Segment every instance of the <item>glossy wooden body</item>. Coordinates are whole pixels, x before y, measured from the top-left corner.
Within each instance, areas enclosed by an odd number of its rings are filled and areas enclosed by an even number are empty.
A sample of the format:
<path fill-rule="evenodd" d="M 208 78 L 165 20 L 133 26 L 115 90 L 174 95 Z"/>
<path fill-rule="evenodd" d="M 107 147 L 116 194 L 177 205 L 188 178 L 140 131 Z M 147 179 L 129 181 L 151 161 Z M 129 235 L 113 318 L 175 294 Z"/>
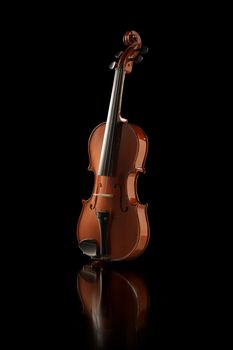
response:
<path fill-rule="evenodd" d="M 101 211 L 109 211 L 110 215 L 110 219 L 108 227 L 108 240 L 109 252 L 106 260 L 114 261 L 131 259 L 136 257 L 144 251 L 149 241 L 149 225 L 147 215 L 147 205 L 140 204 L 137 192 L 137 178 L 140 173 L 145 171 L 144 165 L 148 149 L 148 142 L 145 133 L 137 126 L 126 122 L 122 122 L 121 135 L 119 142 L 119 147 L 117 157 L 115 160 L 116 166 L 113 176 L 98 176 L 97 173 L 104 133 L 106 124 L 102 123 L 95 128 L 90 137 L 88 145 L 90 165 L 89 170 L 93 171 L 95 175 L 95 181 L 91 197 L 87 200 L 83 200 L 83 206 L 77 227 L 77 238 L 79 243 L 85 240 L 94 240 L 100 244 L 100 239 L 99 226 L 96 217 L 96 210 Z"/>

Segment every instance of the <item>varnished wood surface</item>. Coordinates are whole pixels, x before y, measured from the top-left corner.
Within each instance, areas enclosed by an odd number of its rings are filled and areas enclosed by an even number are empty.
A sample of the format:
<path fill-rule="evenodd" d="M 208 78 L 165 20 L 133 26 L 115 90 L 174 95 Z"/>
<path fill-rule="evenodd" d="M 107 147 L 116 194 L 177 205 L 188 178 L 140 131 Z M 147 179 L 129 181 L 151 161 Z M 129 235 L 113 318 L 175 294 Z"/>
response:
<path fill-rule="evenodd" d="M 100 244 L 99 229 L 98 222 L 96 218 L 96 210 L 101 211 L 108 210 L 110 213 L 110 219 L 108 241 L 109 239 L 109 260 L 122 260 L 134 258 L 141 254 L 145 249 L 149 240 L 149 224 L 147 214 L 147 205 L 141 204 L 138 200 L 137 190 L 136 186 L 138 174 L 144 171 L 144 165 L 146 156 L 148 149 L 148 141 L 142 129 L 134 125 L 126 123 L 122 123 L 122 127 L 120 143 L 114 176 L 96 176 L 97 172 L 105 127 L 105 122 L 96 128 L 91 135 L 89 141 L 89 154 L 90 162 L 89 169 L 93 171 L 95 175 L 95 182 L 92 195 L 89 199 L 83 202 L 82 212 L 79 219 L 77 229 L 77 237 L 79 242 L 85 239 L 91 240 L 95 240 Z M 105 195 L 111 194 L 114 196 L 108 197 L 96 196 L 96 194 Z"/>

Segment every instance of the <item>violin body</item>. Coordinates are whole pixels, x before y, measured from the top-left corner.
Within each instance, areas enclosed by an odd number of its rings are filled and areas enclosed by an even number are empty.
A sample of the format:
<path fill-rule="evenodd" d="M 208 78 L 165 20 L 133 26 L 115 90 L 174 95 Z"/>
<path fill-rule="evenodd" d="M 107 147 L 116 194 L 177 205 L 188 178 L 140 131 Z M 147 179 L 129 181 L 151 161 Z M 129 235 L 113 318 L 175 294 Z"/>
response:
<path fill-rule="evenodd" d="M 125 36 L 128 48 L 121 58 L 122 62 L 118 64 L 115 75 L 107 122 L 99 125 L 93 130 L 88 142 L 89 160 L 89 170 L 94 172 L 95 179 L 91 197 L 87 200 L 83 200 L 83 205 L 77 226 L 77 237 L 81 251 L 92 258 L 107 261 L 118 261 L 136 258 L 144 251 L 149 241 L 149 224 L 147 214 L 147 206 L 140 203 L 137 193 L 137 179 L 139 174 L 146 171 L 144 166 L 148 149 L 148 141 L 146 135 L 140 127 L 130 123 L 119 115 L 125 73 L 133 68 L 127 64 L 127 57 L 138 54 L 138 45 L 141 46 L 140 38 L 136 32 L 127 32 Z"/>
<path fill-rule="evenodd" d="M 117 164 L 114 176 L 97 176 L 97 172 L 105 128 L 105 123 L 99 125 L 92 133 L 89 140 L 89 150 L 90 164 L 89 169 L 95 173 L 95 182 L 92 195 L 89 199 L 83 202 L 83 207 L 78 224 L 78 238 L 80 242 L 86 239 L 94 240 L 101 246 L 99 224 L 96 218 L 96 207 L 100 211 L 109 210 L 110 214 L 110 219 L 108 223 L 108 237 L 105 238 L 108 243 L 107 255 L 109 260 L 120 260 L 134 258 L 143 252 L 147 245 L 149 240 L 149 225 L 146 211 L 147 207 L 139 202 L 136 188 L 138 174 L 144 171 L 144 164 L 148 148 L 148 142 L 145 133 L 138 126 L 122 122 Z M 102 196 L 100 195 L 110 194 L 113 196 Z M 96 196 L 97 192 L 100 196 Z"/>

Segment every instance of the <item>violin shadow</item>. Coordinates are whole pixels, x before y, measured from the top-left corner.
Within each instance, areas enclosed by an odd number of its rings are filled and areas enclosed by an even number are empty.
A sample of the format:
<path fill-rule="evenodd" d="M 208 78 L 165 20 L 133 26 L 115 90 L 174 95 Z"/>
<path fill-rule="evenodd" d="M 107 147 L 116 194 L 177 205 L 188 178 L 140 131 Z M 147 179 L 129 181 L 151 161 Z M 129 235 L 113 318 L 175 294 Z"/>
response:
<path fill-rule="evenodd" d="M 92 349 L 121 349 L 138 347 L 142 343 L 144 339 L 149 307 L 149 294 L 147 286 L 144 279 L 135 271 L 127 270 L 120 270 L 120 271 L 101 268 L 94 268 L 86 264 L 78 273 L 77 280 L 77 289 L 84 313 L 89 322 L 92 337 L 89 341 Z"/>

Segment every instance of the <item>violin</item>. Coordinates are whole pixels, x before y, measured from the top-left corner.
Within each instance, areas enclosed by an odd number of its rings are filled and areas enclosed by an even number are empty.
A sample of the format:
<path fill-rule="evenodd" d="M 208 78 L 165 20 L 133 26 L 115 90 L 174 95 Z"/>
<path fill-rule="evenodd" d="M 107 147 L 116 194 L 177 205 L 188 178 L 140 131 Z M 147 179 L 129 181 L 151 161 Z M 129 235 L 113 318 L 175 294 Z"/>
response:
<path fill-rule="evenodd" d="M 94 172 L 94 184 L 91 198 L 82 201 L 83 205 L 77 224 L 77 238 L 79 247 L 84 254 L 95 260 L 108 261 L 119 261 L 133 259 L 142 254 L 148 245 L 150 233 L 147 211 L 148 204 L 140 203 L 137 192 L 137 180 L 140 173 L 145 172 L 145 162 L 148 151 L 148 139 L 143 130 L 138 126 L 121 117 L 121 106 L 125 76 L 132 72 L 133 64 L 141 62 L 144 55 L 148 52 L 148 48 L 143 46 L 139 34 L 135 31 L 127 31 L 122 39 L 126 49 L 116 54 L 117 62 L 111 63 L 110 68 L 115 70 L 112 90 L 106 122 L 99 124 L 90 135 L 88 143 L 89 161 L 89 170 Z"/>

